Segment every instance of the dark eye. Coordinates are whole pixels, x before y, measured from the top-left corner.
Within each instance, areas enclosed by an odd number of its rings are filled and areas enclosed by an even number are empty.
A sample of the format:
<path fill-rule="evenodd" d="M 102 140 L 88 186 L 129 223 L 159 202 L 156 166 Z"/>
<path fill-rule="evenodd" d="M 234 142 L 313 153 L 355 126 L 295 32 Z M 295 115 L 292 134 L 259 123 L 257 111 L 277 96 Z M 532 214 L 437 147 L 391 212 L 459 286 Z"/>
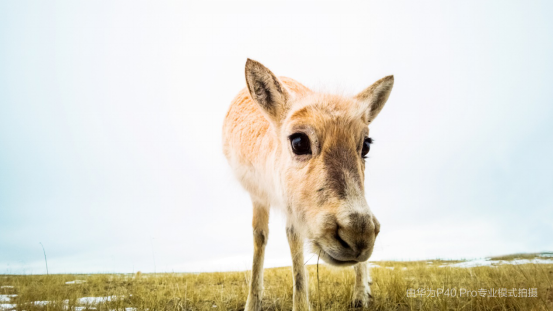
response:
<path fill-rule="evenodd" d="M 371 138 L 365 138 L 363 143 L 362 152 L 362 157 L 364 157 L 364 159 L 370 150 L 370 146 L 373 141 Z"/>
<path fill-rule="evenodd" d="M 291 142 L 291 146 L 293 151 L 296 155 L 300 155 L 311 154 L 311 148 L 310 141 L 307 135 L 303 133 L 294 133 L 296 134 L 292 134 L 289 138 Z"/>

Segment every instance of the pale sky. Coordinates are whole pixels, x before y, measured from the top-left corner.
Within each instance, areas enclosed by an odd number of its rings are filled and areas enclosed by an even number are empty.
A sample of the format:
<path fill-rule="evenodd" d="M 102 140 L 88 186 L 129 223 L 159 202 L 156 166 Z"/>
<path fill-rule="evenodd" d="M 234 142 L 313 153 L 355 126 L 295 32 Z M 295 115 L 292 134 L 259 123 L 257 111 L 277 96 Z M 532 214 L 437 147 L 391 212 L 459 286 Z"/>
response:
<path fill-rule="evenodd" d="M 312 88 L 353 95 L 386 75 L 395 74 L 395 86 L 387 104 L 369 130 L 374 141 L 366 169 L 366 198 L 382 226 L 371 260 L 446 259 L 472 258 L 522 252 L 552 251 L 553 245 L 553 10 L 551 1 L 388 1 L 249 2 L 89 1 L 0 1 L 0 273 L 45 273 L 41 241 L 46 249 L 50 273 L 79 272 L 182 272 L 250 269 L 253 255 L 250 198 L 235 179 L 221 151 L 221 126 L 231 100 L 245 86 L 244 65 L 248 57 L 263 63 L 277 75 L 291 77 Z M 272 214 L 265 267 L 291 265 L 282 214 Z"/>

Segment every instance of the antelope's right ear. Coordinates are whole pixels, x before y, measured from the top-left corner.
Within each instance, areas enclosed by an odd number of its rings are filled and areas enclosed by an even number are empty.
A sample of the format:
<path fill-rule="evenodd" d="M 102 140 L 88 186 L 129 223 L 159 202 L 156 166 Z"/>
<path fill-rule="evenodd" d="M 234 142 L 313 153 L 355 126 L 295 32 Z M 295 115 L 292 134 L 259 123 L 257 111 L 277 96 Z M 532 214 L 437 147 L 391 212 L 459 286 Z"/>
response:
<path fill-rule="evenodd" d="M 245 75 L 248 89 L 252 98 L 261 108 L 264 114 L 272 121 L 277 123 L 284 118 L 288 107 L 287 102 L 289 98 L 289 94 L 277 77 L 268 69 L 260 63 L 254 60 L 248 59 L 245 66 Z"/>

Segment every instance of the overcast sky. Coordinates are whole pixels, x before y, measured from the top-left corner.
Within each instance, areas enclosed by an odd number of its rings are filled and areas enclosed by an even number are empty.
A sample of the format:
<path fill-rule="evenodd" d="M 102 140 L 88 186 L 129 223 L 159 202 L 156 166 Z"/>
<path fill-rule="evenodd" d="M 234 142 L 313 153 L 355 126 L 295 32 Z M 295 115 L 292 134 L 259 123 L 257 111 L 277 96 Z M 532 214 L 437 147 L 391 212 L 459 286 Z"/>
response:
<path fill-rule="evenodd" d="M 235 180 L 221 150 L 221 125 L 231 100 L 244 85 L 244 65 L 247 57 L 260 61 L 278 75 L 291 77 L 314 89 L 354 94 L 381 78 L 394 73 L 395 85 L 389 101 L 369 130 L 374 140 L 366 170 L 366 198 L 382 225 L 372 259 L 470 258 L 521 252 L 552 251 L 553 241 L 553 28 L 552 1 L 359 1 L 273 3 L 260 1 L 233 3 L 220 2 L 114 1 L 0 1 L 0 273 L 45 273 L 42 245 L 46 248 L 50 272 L 132 272 L 250 270 L 253 253 L 250 198 Z M 291 265 L 282 214 L 271 215 L 269 241 L 266 252 L 266 267 Z"/>

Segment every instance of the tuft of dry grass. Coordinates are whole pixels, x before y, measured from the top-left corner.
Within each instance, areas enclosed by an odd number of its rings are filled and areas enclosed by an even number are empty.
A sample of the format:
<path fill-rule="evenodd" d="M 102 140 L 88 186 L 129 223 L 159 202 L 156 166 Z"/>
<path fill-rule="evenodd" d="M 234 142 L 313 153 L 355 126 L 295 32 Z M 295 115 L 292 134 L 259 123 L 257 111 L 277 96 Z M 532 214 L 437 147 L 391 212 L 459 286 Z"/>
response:
<path fill-rule="evenodd" d="M 0 288 L 0 295 L 18 294 L 11 298 L 9 304 L 16 304 L 17 310 L 124 310 L 133 308 L 137 310 L 243 310 L 247 296 L 250 272 L 178 273 L 138 274 L 46 275 L 0 275 L 0 286 L 14 286 Z M 553 264 L 535 264 L 505 265 L 464 268 L 443 266 L 454 262 L 435 260 L 431 261 L 393 262 L 376 262 L 379 266 L 370 269 L 373 282 L 372 289 L 374 300 L 370 310 L 552 310 Z M 319 264 L 319 294 L 317 282 L 316 266 L 308 266 L 311 309 L 332 310 L 356 310 L 351 305 L 354 275 L 352 268 L 334 268 Z M 292 310 L 292 276 L 290 267 L 265 269 L 263 310 Z M 481 296 L 478 291 L 501 288 L 511 289 L 536 288 L 538 297 L 499 297 Z M 83 302 L 83 297 L 107 297 L 111 300 Z M 409 289 L 420 292 L 413 298 L 407 296 Z M 469 291 L 468 295 L 459 295 L 462 289 Z M 77 280 L 87 281 L 82 283 L 65 284 Z M 451 290 L 447 296 L 445 291 L 456 289 L 455 297 Z M 442 296 L 435 293 L 442 288 Z M 475 291 L 476 296 L 471 296 L 471 291 Z M 429 290 L 435 290 L 433 297 Z M 425 295 L 420 290 L 425 289 Z"/>

